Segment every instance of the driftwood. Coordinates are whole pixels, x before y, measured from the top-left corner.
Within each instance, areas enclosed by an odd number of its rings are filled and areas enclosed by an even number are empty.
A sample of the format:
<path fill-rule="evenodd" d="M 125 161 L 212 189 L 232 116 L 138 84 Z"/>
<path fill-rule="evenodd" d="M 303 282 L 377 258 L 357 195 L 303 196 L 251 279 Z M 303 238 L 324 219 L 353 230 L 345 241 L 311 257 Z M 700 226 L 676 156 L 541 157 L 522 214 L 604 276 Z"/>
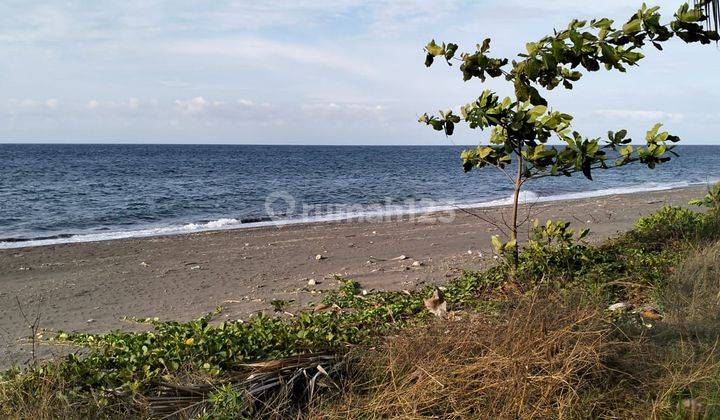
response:
<path fill-rule="evenodd" d="M 245 396 L 247 405 L 257 412 L 262 412 L 274 417 L 282 417 L 282 411 L 290 406 L 312 401 L 319 388 L 338 387 L 334 379 L 342 369 L 345 359 L 342 355 L 327 353 L 302 355 L 286 358 L 238 365 L 238 372 L 215 383 L 185 384 L 162 382 L 147 393 L 147 403 L 153 415 L 159 418 L 193 418 L 205 412 L 209 407 L 209 395 L 220 386 L 229 384 L 235 391 Z"/>

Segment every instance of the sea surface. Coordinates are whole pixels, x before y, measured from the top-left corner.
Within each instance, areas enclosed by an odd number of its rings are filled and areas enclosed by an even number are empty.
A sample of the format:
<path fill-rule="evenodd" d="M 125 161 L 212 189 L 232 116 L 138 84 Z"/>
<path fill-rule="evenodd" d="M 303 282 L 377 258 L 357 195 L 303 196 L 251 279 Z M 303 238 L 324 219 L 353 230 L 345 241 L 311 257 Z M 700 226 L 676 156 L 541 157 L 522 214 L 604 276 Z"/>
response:
<path fill-rule="evenodd" d="M 492 168 L 464 174 L 458 156 L 463 147 L 401 146 L 265 146 L 243 145 L 32 145 L 0 144 L 0 248 L 7 248 L 132 237 L 174 234 L 211 230 L 349 218 L 358 216 L 389 215 L 451 209 L 460 206 L 488 206 L 508 202 L 512 187 L 504 176 Z M 542 201 L 666 189 L 716 182 L 720 177 L 720 146 L 677 146 L 679 157 L 652 170 L 638 166 L 596 172 L 594 181 L 585 180 L 582 176 L 547 178 L 526 184 L 525 200 Z"/>

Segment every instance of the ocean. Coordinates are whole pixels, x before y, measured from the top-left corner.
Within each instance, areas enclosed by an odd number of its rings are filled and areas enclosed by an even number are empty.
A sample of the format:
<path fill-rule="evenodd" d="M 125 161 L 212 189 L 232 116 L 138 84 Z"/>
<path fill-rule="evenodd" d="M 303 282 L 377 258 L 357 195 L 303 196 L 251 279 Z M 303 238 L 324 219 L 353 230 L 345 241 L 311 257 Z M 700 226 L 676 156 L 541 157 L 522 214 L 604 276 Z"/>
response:
<path fill-rule="evenodd" d="M 212 230 L 351 218 L 360 215 L 387 215 L 449 209 L 459 206 L 489 206 L 507 202 L 512 189 L 505 177 L 492 168 L 466 173 L 461 169 L 459 154 L 463 147 L 403 146 L 288 146 L 242 145 L 98 145 L 0 144 L 0 249 L 39 245 L 185 233 Z M 529 201 L 544 201 L 675 188 L 715 182 L 720 178 L 720 146 L 677 146 L 680 157 L 653 170 L 638 166 L 596 172 L 594 181 L 585 180 L 582 176 L 549 178 L 527 183 L 524 198 Z"/>

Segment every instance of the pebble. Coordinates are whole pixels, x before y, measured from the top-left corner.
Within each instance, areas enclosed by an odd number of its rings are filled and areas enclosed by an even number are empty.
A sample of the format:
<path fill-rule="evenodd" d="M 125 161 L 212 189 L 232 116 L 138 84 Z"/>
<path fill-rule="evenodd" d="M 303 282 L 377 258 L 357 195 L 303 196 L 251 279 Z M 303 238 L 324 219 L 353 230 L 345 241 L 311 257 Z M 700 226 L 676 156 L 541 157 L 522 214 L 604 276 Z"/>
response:
<path fill-rule="evenodd" d="M 316 283 L 315 279 L 309 279 L 307 283 L 310 286 L 315 286 L 316 284 Z"/>
<path fill-rule="evenodd" d="M 319 254 L 318 253 L 315 257 L 315 259 L 319 261 L 320 260 L 324 259 L 323 255 Z"/>
<path fill-rule="evenodd" d="M 140 265 L 144 267 L 148 267 L 149 265 L 149 264 L 143 261 L 139 263 L 141 264 Z"/>
<path fill-rule="evenodd" d="M 467 253 L 470 255 L 472 255 L 472 250 L 468 250 Z"/>
<path fill-rule="evenodd" d="M 420 261 L 414 261 L 412 264 L 413 267 L 418 267 L 423 266 L 423 263 Z"/>
<path fill-rule="evenodd" d="M 89 319 L 85 322 L 88 323 L 94 323 L 95 321 L 95 319 Z"/>

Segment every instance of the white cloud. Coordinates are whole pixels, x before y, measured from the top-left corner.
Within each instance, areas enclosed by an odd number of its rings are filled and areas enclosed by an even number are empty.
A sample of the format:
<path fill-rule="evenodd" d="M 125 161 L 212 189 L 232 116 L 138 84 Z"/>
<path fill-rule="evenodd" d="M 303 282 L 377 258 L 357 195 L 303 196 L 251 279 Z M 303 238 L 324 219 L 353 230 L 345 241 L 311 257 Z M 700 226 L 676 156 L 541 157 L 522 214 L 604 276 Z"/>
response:
<path fill-rule="evenodd" d="M 215 57 L 219 60 L 226 60 L 230 58 L 242 59 L 242 66 L 247 67 L 260 67 L 274 69 L 287 74 L 292 64 L 299 64 L 306 65 L 317 71 L 318 67 L 330 68 L 362 76 L 369 76 L 374 73 L 373 69 L 366 61 L 360 60 L 355 56 L 340 52 L 334 52 L 327 48 L 313 47 L 303 44 L 288 43 L 253 37 L 251 38 L 218 39 L 180 41 L 168 44 L 167 51 L 171 54 L 177 56 L 196 56 Z"/>
<path fill-rule="evenodd" d="M 36 100 L 34 99 L 25 99 L 19 100 L 15 99 L 11 99 L 6 103 L 10 109 L 48 109 L 53 110 L 59 108 L 59 101 L 56 99 Z"/>
<path fill-rule="evenodd" d="M 656 110 L 634 110 L 612 109 L 601 109 L 593 112 L 594 115 L 605 118 L 614 119 L 618 119 L 638 121 L 661 122 L 682 122 L 685 118 L 685 114 L 681 113 L 674 113 Z"/>
<path fill-rule="evenodd" d="M 207 107 L 212 106 L 210 102 L 206 100 L 202 97 L 196 97 L 189 100 L 175 100 L 174 103 L 179 110 L 183 113 L 188 114 L 193 114 L 203 112 Z"/>

